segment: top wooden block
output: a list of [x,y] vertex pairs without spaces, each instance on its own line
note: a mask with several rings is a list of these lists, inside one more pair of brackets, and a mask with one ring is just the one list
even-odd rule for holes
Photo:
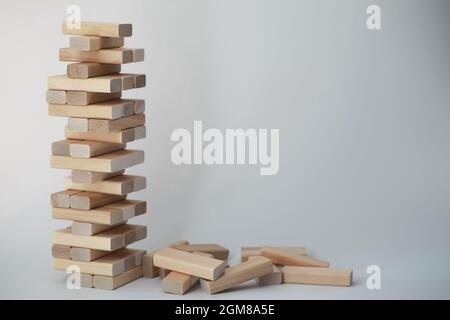
[[97,22],[80,22],[79,28],[69,28],[73,25],[64,21],[62,24],[62,31],[64,34],[79,35],[93,36],[108,37],[128,37],[132,36],[132,24],[105,23]]

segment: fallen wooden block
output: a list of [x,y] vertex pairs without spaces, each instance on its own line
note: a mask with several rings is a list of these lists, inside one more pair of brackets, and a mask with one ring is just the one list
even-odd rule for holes
[[72,181],[75,183],[91,184],[103,181],[122,174],[126,171],[123,170],[117,171],[118,172],[106,173],[89,171],[77,170],[72,170]]
[[102,224],[115,225],[134,217],[146,213],[146,201],[128,200],[123,200],[90,210],[83,210],[68,208],[63,208],[53,207],[52,212],[53,218],[63,220],[75,221]]
[[93,78],[83,79],[72,79],[65,74],[63,75],[48,76],[48,89],[55,90],[87,91],[92,92],[108,93],[112,93],[122,91],[122,77],[118,76],[110,75],[101,76]]
[[[153,278],[159,275],[159,271],[160,269],[153,264],[153,257],[156,252],[161,249],[160,247],[160,249],[149,252],[143,257],[143,276],[149,278]],[[178,240],[174,242],[163,247],[173,247],[177,245],[188,244],[188,242],[184,240]]]
[[322,285],[339,286],[351,286],[352,282],[352,269],[337,269],[323,268],[311,267],[289,266],[282,267],[283,283],[304,284]]
[[71,49],[86,51],[94,51],[102,49],[116,48],[123,47],[124,43],[124,37],[110,37],[88,36],[71,36],[70,39],[69,45]]
[[219,245],[215,244],[182,244],[184,245],[180,245],[173,247],[176,249],[188,252],[201,252],[205,253],[210,254],[215,258],[221,260],[227,260],[229,255],[229,250]]
[[70,246],[58,245],[54,244],[53,246],[52,244],[52,256],[55,258],[64,259],[68,259],[72,258],[70,256],[71,248]]
[[51,167],[54,168],[78,170],[94,171],[99,172],[108,172],[110,173],[115,172],[140,164],[144,162],[144,152],[141,150],[122,150],[87,159],[58,156],[51,156]]
[[[66,103],[70,105],[80,106],[84,106],[113,100],[117,100],[121,98],[121,92],[109,93],[88,92],[84,91],[66,91]],[[121,100],[124,102],[129,102],[126,100]]]
[[101,76],[115,74],[119,73],[121,70],[121,64],[108,64],[88,62],[86,63],[72,63],[67,65],[67,74],[69,78],[76,79],[86,79]]
[[67,126],[65,129],[65,137],[69,139],[94,141],[116,143],[126,143],[145,138],[146,134],[146,129],[144,125],[139,127],[131,128],[127,129],[117,132],[105,132],[91,131],[83,132],[70,130]]
[[70,117],[88,118],[103,119],[118,119],[125,116],[131,116],[134,112],[134,106],[131,102],[118,99],[119,100],[115,100],[89,105],[88,107],[84,106],[71,105],[67,104],[48,104],[48,112],[49,116]]
[[225,262],[214,258],[210,258],[179,250],[171,248],[163,248],[154,254],[153,258],[154,265],[158,267],[192,275],[197,277],[211,280],[215,280],[223,274],[225,270]]
[[91,184],[86,184],[74,183],[72,177],[65,177],[65,188],[68,189],[85,191],[117,195],[124,195],[142,190],[146,188],[146,177],[142,176],[120,175],[97,183]]
[[[247,261],[250,256],[260,256],[261,254],[261,249],[262,247],[258,246],[260,247],[242,247],[241,250],[241,262],[243,262]],[[274,248],[282,250],[298,255],[307,255],[307,251],[305,247],[300,246],[298,247],[294,246],[290,247],[289,246],[285,246],[283,247],[272,247]]]
[[261,250],[261,255],[266,257],[270,259],[274,264],[295,266],[318,267],[329,267],[329,263],[327,262],[316,259],[306,256],[298,255],[290,253],[286,251],[275,248],[269,247],[263,247]]
[[144,49],[119,48],[115,49],[104,49],[96,51],[82,51],[74,49],[68,48],[61,48],[59,51],[59,61],[80,62],[89,62],[107,64],[125,64],[135,62],[140,62],[144,60]]
[[71,246],[70,255],[70,259],[76,261],[91,262],[111,253],[110,251],[98,250],[86,248],[72,247]]
[[70,208],[70,196],[76,194],[80,193],[80,191],[76,190],[64,190],[64,191],[53,193],[51,196],[51,205],[54,207],[66,208]]
[[82,192],[70,196],[70,207],[74,209],[88,210],[103,206],[125,199],[125,196],[120,195],[116,195],[106,194],[94,192]]
[[122,249],[90,262],[79,261],[60,259],[54,259],[54,269],[65,271],[68,266],[74,265],[79,267],[81,273],[96,275],[111,276],[116,276],[136,267],[137,256],[141,256],[146,251],[131,249]]
[[57,104],[67,104],[66,91],[62,90],[48,90],[46,95],[46,99],[48,103]]
[[[72,234],[87,236],[89,236],[97,234],[115,227],[118,225],[93,224],[95,223],[80,222],[74,221],[73,221],[71,226],[71,230]],[[124,225],[125,222],[120,223]]]
[[[274,285],[278,285],[282,283],[282,275],[281,271],[277,266],[273,265],[273,271],[270,273],[261,277],[257,278],[257,284],[261,286]],[[257,256],[253,256],[249,257],[249,260],[260,258]]]
[[143,126],[145,125],[145,114],[141,113],[114,120],[96,119],[69,118],[68,126],[69,130],[76,131],[85,132],[89,131],[94,132],[108,133],[113,132],[119,132],[128,129]]
[[250,280],[264,276],[273,272],[273,267],[272,262],[268,259],[264,257],[254,257],[256,258],[247,261],[235,266],[228,268],[223,276],[214,281],[207,281],[201,278],[201,286],[204,290],[210,294],[214,294],[223,291]]
[[132,34],[132,25],[130,24],[106,23],[94,22],[85,22],[87,21],[80,22],[79,28],[75,27],[68,22],[64,21],[61,29],[64,34],[75,35],[93,36],[106,37],[130,37]]
[[93,284],[94,288],[98,289],[113,290],[130,282],[142,277],[142,267],[140,266],[114,277],[98,276],[97,275],[93,276]]

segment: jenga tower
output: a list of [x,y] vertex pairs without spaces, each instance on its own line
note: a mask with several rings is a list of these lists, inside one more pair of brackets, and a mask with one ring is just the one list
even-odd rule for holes
[[70,47],[59,49],[59,60],[71,62],[67,67],[67,74],[48,77],[48,111],[50,116],[69,117],[64,133],[66,139],[52,143],[51,167],[71,170],[71,175],[65,178],[63,191],[51,195],[53,218],[72,222],[67,228],[54,231],[52,239],[55,270],[65,271],[70,266],[77,266],[81,269],[81,286],[105,289],[114,289],[142,276],[141,258],[145,254],[145,250],[127,249],[128,245],[146,237],[147,230],[145,226],[128,224],[128,220],[146,212],[146,202],[129,198],[130,193],[145,189],[146,177],[125,174],[126,169],[144,162],[144,151],[127,149],[127,143],[144,138],[146,134],[144,108],[144,100],[123,98],[123,91],[146,86],[145,74],[131,74],[121,73],[121,64],[144,61],[144,49],[123,49],[124,38],[132,35],[132,24],[80,22],[80,28],[71,28],[63,21],[62,32],[70,35]]

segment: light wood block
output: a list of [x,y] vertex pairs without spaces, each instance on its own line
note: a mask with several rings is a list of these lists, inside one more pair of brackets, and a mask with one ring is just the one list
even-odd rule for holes
[[143,49],[120,48],[110,49],[104,49],[96,51],[82,51],[74,49],[68,48],[60,48],[59,51],[59,61],[80,62],[89,62],[107,64],[125,64],[135,62],[139,62],[144,60],[144,53]]
[[[123,130],[143,126],[145,125],[145,114],[141,113],[140,114],[136,114],[128,117],[124,117],[119,119],[114,120],[96,119],[88,119],[88,125],[87,131],[108,133],[111,132],[119,132]],[[71,129],[69,125],[70,130]]]
[[[120,99],[122,92],[108,93],[89,92],[83,91],[66,91],[66,103],[70,105],[81,106],[85,106],[98,103],[114,100]],[[125,99],[121,101],[126,102]]]
[[75,141],[77,142],[72,141],[69,148],[71,157],[84,158],[90,158],[104,154],[124,149],[126,145],[122,143],[116,143],[93,141]]
[[183,245],[176,246],[173,248],[180,250],[188,252],[201,252],[210,254],[215,258],[221,260],[227,260],[229,255],[229,250],[219,245],[215,244],[187,244]]
[[103,206],[125,199],[125,196],[119,195],[115,195],[93,192],[83,192],[76,194],[72,195],[70,199],[70,207],[74,209],[88,210]]
[[141,99],[123,99],[126,101],[132,102],[133,104],[134,113],[137,114],[139,114],[145,112],[145,100]]
[[80,276],[80,286],[83,288],[93,288],[93,275],[84,273],[81,273]]
[[261,250],[261,255],[266,257],[270,259],[274,264],[283,265],[297,266],[316,267],[325,267],[325,268],[329,267],[329,263],[327,262],[312,258],[308,256],[305,256],[293,254],[286,251],[275,248],[269,247],[263,247]]
[[102,257],[111,253],[110,251],[98,250],[86,248],[72,247],[70,251],[70,259],[74,260],[75,261],[79,261],[88,262],[96,260]]
[[104,37],[130,37],[132,34],[132,25],[130,24],[109,23],[91,22],[85,22],[87,21],[80,22],[79,28],[70,28],[74,27],[64,20],[61,29],[64,34],[73,35],[95,36]]
[[70,117],[86,118],[105,119],[118,119],[124,116],[128,116],[133,114],[134,110],[133,111],[134,105],[130,101],[124,101],[119,99],[100,103],[87,106],[80,106],[65,104],[67,105],[49,104],[48,107],[48,112],[49,116]]
[[57,192],[52,194],[51,197],[51,205],[54,207],[66,208],[70,208],[70,197],[73,195],[80,193],[80,191],[76,190],[64,190],[66,191]]
[[[250,256],[260,256],[261,254],[261,246],[258,246],[254,247],[242,247],[241,250],[241,262],[243,262],[247,261]],[[285,246],[281,247],[272,247],[277,249],[286,251],[293,254],[300,255],[307,255],[307,250],[305,247],[301,246]]]
[[92,223],[114,225],[124,222],[130,218],[146,213],[146,201],[128,200],[123,200],[116,202],[104,206],[89,210],[83,210],[68,208],[60,208],[54,207],[52,210],[53,218],[63,220],[75,221]]
[[52,255],[54,258],[65,259],[70,259],[71,246],[56,245],[52,245]]
[[141,277],[142,277],[142,267],[140,266],[125,272],[115,277],[97,276],[96,274],[93,278],[93,286],[97,289],[113,290],[124,285]]
[[106,93],[110,93],[122,91],[122,77],[118,76],[108,75],[85,79],[72,79],[65,74],[63,75],[48,76],[48,89],[58,90],[84,91]]
[[85,63],[72,63],[67,65],[67,74],[69,78],[76,79],[86,79],[101,76],[115,74],[119,73],[121,70],[121,64],[105,64],[89,62]]
[[80,222],[74,221],[71,226],[71,232],[74,234],[78,235],[89,236],[97,234],[115,227],[118,225],[93,224],[93,223]]
[[81,170],[112,173],[140,164],[144,162],[144,152],[141,150],[122,150],[87,159],[58,156],[51,156],[51,167],[54,168],[64,169]]
[[[159,275],[160,269],[153,264],[153,257],[156,252],[161,249],[162,248],[148,252],[147,253],[143,258],[143,273],[144,277],[151,278],[153,278]],[[173,247],[179,245],[188,244],[188,241],[182,240],[178,240],[174,242],[167,245],[161,248],[168,247]]]
[[122,73],[121,75],[125,76],[129,76],[133,78],[133,87],[136,88],[141,88],[146,86],[146,75],[144,74],[134,74]]
[[89,122],[87,118],[76,118],[70,117],[72,118],[68,118],[67,124],[67,128],[72,131],[82,132],[86,132],[89,131]]
[[86,51],[94,51],[102,49],[116,48],[123,47],[124,43],[124,37],[110,37],[88,36],[71,36],[70,39],[70,45],[69,45],[71,49]]
[[223,291],[250,280],[264,276],[269,274],[273,272],[273,266],[270,260],[264,257],[254,257],[256,258],[247,261],[235,266],[228,268],[223,276],[214,281],[207,281],[203,279],[201,281],[201,285],[204,290],[210,294],[214,294]]
[[211,280],[215,280],[223,274],[225,270],[225,262],[214,258],[210,258],[179,250],[171,248],[163,248],[154,254],[153,259],[154,265],[161,268],[172,270]]
[[72,182],[77,183],[87,184],[91,184],[103,181],[122,174],[126,171],[122,170],[118,171],[117,172],[107,173],[88,171],[78,170],[73,170],[71,175],[72,177]]
[[67,104],[66,91],[62,90],[48,90],[47,93],[46,98],[48,103],[57,104]]
[[334,269],[326,268],[310,267],[290,266],[286,266],[282,268],[283,279],[283,283],[304,284],[320,285],[339,286],[351,286],[352,282],[352,269]]
[[[258,285],[263,286],[274,285],[278,285],[282,283],[282,275],[281,271],[277,266],[273,265],[273,272],[258,278],[257,281]],[[260,258],[258,257],[250,257],[250,260],[256,258]]]
[[120,175],[107,180],[92,184],[84,184],[74,183],[71,176],[65,178],[65,188],[75,190],[95,192],[100,193],[118,195],[124,195],[142,190],[146,188],[146,177],[142,176]]
[[64,140],[56,141],[52,143],[52,148],[51,146],[52,151],[52,155],[63,156],[69,156],[70,152],[70,144],[75,141],[66,139]]
[[79,267],[81,273],[96,275],[112,276],[116,276],[127,271],[127,265],[135,267],[136,256],[141,255],[143,251],[142,250],[128,249],[122,249],[90,262],[78,261],[62,259],[54,259],[54,269],[65,271],[69,265],[75,265]]
[[123,130],[118,132],[103,132],[93,131],[83,132],[70,130],[67,126],[65,129],[65,136],[69,139],[94,141],[116,143],[126,143],[145,138],[146,132],[145,126],[140,126],[142,127],[137,127]]

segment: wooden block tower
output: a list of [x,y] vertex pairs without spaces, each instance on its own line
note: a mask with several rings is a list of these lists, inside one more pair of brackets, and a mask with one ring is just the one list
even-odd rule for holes
[[72,174],[64,179],[64,190],[51,195],[52,212],[53,218],[72,222],[67,228],[54,231],[52,239],[53,266],[57,270],[65,271],[70,266],[78,266],[81,273],[81,286],[105,289],[114,289],[142,276],[142,258],[146,251],[126,248],[130,244],[145,238],[147,234],[147,227],[126,223],[134,217],[146,213],[147,202],[130,198],[129,194],[146,188],[146,177],[125,174],[126,169],[144,162],[144,151],[128,149],[126,144],[145,137],[145,101],[140,99],[124,99],[123,91],[146,86],[146,75],[121,73],[121,64],[144,61],[144,50],[123,48],[124,38],[132,35],[132,24],[81,22],[79,28],[71,28],[63,21],[62,32],[71,36],[69,48],[62,48],[59,52],[59,61],[69,61],[65,75],[49,76],[47,96],[49,116],[68,117],[68,122],[64,132],[65,139],[52,143],[51,168],[70,169]]

